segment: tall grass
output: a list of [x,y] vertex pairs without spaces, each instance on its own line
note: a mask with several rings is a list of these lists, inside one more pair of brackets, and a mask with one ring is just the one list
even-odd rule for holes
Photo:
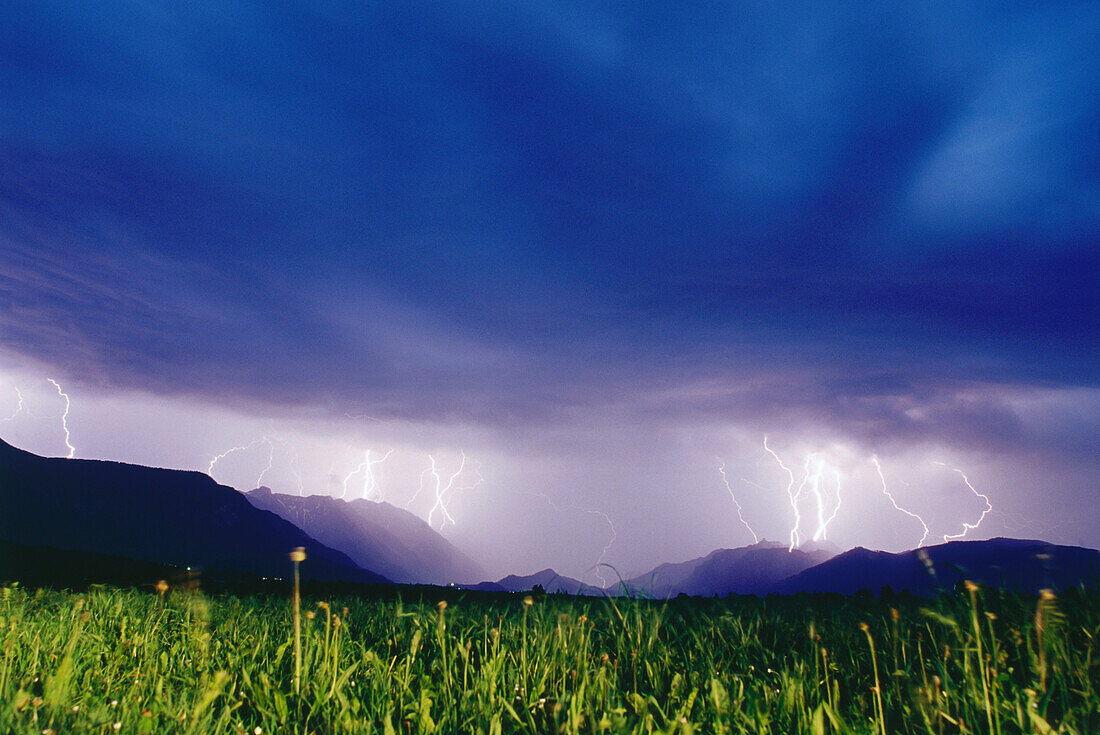
[[930,600],[823,597],[676,601],[583,600],[549,597],[539,600],[450,598],[449,604],[352,598],[302,601],[300,693],[295,693],[294,625],[288,599],[219,597],[176,591],[160,596],[109,588],[80,594],[0,588],[0,732],[389,733],[472,732],[956,733],[1100,733],[1097,646],[1100,622],[1100,596],[1082,592],[1039,598],[975,589]]

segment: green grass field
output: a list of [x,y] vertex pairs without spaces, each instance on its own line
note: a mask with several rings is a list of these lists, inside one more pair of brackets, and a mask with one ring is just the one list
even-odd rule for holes
[[965,590],[936,599],[841,597],[649,601],[498,598],[451,596],[449,604],[356,598],[302,601],[300,693],[296,693],[294,629],[288,597],[213,597],[179,591],[157,594],[107,588],[83,593],[32,591],[9,585],[0,591],[0,733],[61,733],[551,732],[998,733],[1100,733],[1097,637],[1100,631],[1100,596],[1078,591],[1047,599],[990,591]]

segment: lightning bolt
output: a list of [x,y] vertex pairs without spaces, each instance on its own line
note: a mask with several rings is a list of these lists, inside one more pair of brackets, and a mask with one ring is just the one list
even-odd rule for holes
[[974,530],[978,528],[987,516],[993,509],[989,498],[975,489],[964,472],[957,468],[951,467],[942,462],[933,463],[952,470],[961,476],[964,482],[974,495],[984,501],[987,506],[976,523],[972,525],[965,522],[963,524],[964,528],[962,532],[958,534],[947,534],[943,536],[945,542],[952,540],[963,538],[970,530]]
[[374,422],[379,423],[383,423],[383,420],[362,413],[354,415],[346,412],[342,415],[351,420],[367,419]]
[[363,499],[372,500],[371,496],[377,488],[377,482],[373,472],[373,467],[384,462],[392,453],[392,449],[379,459],[371,460],[371,450],[367,449],[365,455],[365,460],[343,479],[343,492],[339,498],[345,498],[348,490],[348,484],[352,477],[360,473],[364,474]]
[[617,538],[617,531],[609,516],[604,512],[599,510],[586,508],[572,504],[563,506],[557,505],[549,495],[539,492],[511,490],[512,494],[542,498],[556,513],[577,512],[601,518],[609,528],[609,537],[595,563],[588,571],[592,571],[599,580],[603,588],[608,588],[608,583],[599,570],[604,564],[604,560]]
[[757,534],[748,523],[743,516],[743,510],[741,504],[737,499],[729,483],[725,468],[725,463],[721,461],[718,469],[722,477],[722,480],[736,508],[739,519],[743,525],[747,528],[752,535],[755,543],[759,541]]
[[783,471],[786,472],[789,478],[789,483],[787,487],[787,492],[791,506],[795,516],[795,522],[790,532],[790,542],[789,551],[793,552],[794,548],[800,544],[800,539],[798,533],[798,528],[801,522],[801,516],[798,506],[798,494],[793,492],[795,481],[793,473],[782,461],[778,455],[767,445],[767,437],[765,434],[764,439],[764,447],[767,452],[773,456]]
[[449,476],[445,482],[439,472],[434,455],[429,455],[430,464],[429,471],[435,483],[435,503],[429,511],[427,522],[431,527],[437,510],[441,512],[441,521],[440,530],[444,527],[448,521],[454,526],[455,522],[447,509],[444,499],[448,492],[457,489],[471,489],[481,483],[481,478],[473,485],[456,487],[455,482],[465,469],[466,461],[466,455],[462,452],[458,469]]
[[[206,474],[214,479],[213,471],[215,466],[219,461],[232,454],[238,452],[246,451],[266,441],[269,445],[271,443],[266,437],[256,440],[246,445],[235,446],[213,457],[210,461]],[[267,468],[260,474],[260,480],[266,474]]]
[[921,523],[924,532],[916,548],[923,546],[923,545],[929,534],[929,528],[922,517],[898,505],[892,494],[888,490],[886,481],[881,466],[877,457],[873,455],[871,460],[879,475],[882,485],[882,491],[889,499],[895,509],[904,513],[916,519]]
[[297,449],[292,448],[292,458],[290,464],[291,470],[296,479],[297,489],[299,497],[304,496],[303,480],[300,462],[300,457]]
[[264,476],[271,470],[274,462],[274,443],[265,436],[263,440],[267,443],[269,451],[267,464],[258,476],[254,487],[261,487]]
[[58,393],[65,401],[65,409],[62,418],[62,425],[65,435],[65,442],[69,451],[67,456],[68,460],[74,458],[75,454],[75,449],[70,441],[71,438],[69,429],[67,424],[67,420],[70,408],[70,400],[68,395],[64,393],[60,385],[51,378],[46,379],[57,389]]
[[421,472],[419,484],[417,489],[404,506],[405,509],[409,509],[424,489],[426,477],[431,473],[431,467],[430,467]]
[[[817,528],[812,538],[815,542],[825,534],[825,520],[824,516],[825,500],[820,487],[821,479],[825,464],[823,459],[811,454],[806,457],[803,470],[804,474],[798,492],[799,496],[803,488],[808,485],[811,492],[816,499],[817,517]],[[812,462],[815,466],[812,473],[810,467]]]
[[13,413],[8,417],[2,420],[6,422],[11,422],[19,415],[24,412],[24,398],[19,388],[13,386],[18,399],[18,405],[14,413]]
[[828,524],[832,522],[836,517],[842,504],[841,489],[841,483],[840,472],[834,468],[833,472],[836,480],[836,504],[830,517],[826,520],[821,529],[823,538],[827,540],[827,530]]

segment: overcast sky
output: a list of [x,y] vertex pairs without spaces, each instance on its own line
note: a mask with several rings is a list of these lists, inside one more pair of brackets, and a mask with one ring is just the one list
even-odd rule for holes
[[[389,456],[370,487],[354,474],[345,495],[383,497],[428,519],[435,487],[416,492],[433,456],[444,477],[468,459],[449,496],[444,533],[498,575],[550,567],[591,580],[598,558],[627,573],[764,538],[789,541],[797,506],[805,541],[843,500],[826,534],[841,547],[913,548],[924,529],[883,495],[926,521],[929,544],[978,522],[988,497],[994,509],[965,539],[1011,534],[1100,547],[1100,384],[1100,6],[1093,2],[574,3],[17,2],[0,8],[0,438],[40,454],[67,455],[58,382],[70,398],[69,432],[76,455],[201,470],[236,445],[211,474],[243,491],[261,480],[278,491],[343,494],[364,455]],[[793,508],[781,461],[807,482]]]

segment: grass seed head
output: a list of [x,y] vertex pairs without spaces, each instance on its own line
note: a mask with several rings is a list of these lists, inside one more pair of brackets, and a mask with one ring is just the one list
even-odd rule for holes
[[297,547],[291,551],[289,556],[291,561],[297,563],[304,562],[306,558],[306,553],[304,547]]

